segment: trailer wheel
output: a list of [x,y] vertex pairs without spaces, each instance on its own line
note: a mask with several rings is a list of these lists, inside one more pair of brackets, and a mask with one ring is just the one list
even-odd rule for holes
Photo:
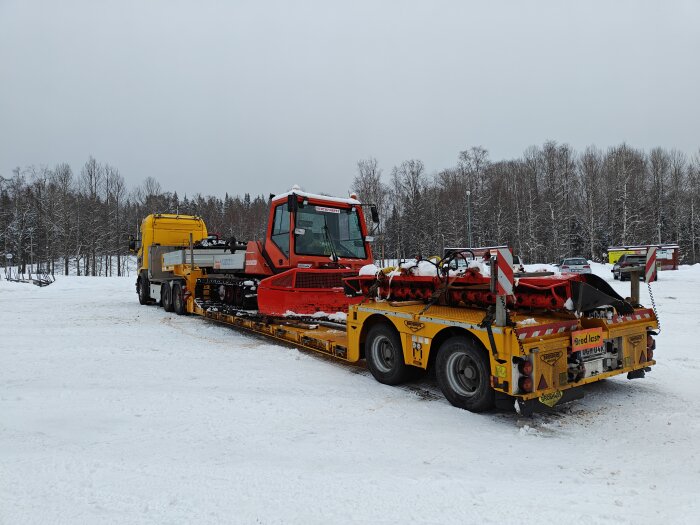
[[172,312],[173,310],[172,292],[170,284],[167,280],[161,284],[161,305],[163,306],[164,310],[168,312]]
[[150,297],[150,285],[149,281],[147,277],[142,276],[137,279],[137,285],[139,302],[142,306],[148,304]]
[[493,408],[495,400],[495,394],[490,385],[490,367],[487,356],[473,341],[463,336],[455,336],[445,341],[439,350],[436,361],[436,375],[439,387],[449,402],[454,406],[474,412],[481,412]]
[[411,374],[411,368],[405,364],[402,346],[398,334],[388,326],[384,324],[375,324],[368,332],[365,345],[366,362],[368,368],[376,380],[386,385],[397,385],[409,379]]
[[185,302],[183,297],[182,288],[180,283],[174,283],[172,286],[172,297],[171,299],[174,312],[179,315],[182,315],[186,313],[185,308]]

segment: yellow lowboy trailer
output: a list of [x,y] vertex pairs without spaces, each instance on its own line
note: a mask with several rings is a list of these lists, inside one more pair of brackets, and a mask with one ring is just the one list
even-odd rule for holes
[[453,405],[473,411],[487,410],[495,406],[516,408],[520,413],[529,414],[540,405],[552,406],[582,397],[580,386],[625,373],[631,378],[642,377],[653,364],[654,332],[659,327],[652,309],[638,309],[631,315],[606,318],[565,319],[551,316],[513,316],[513,326],[501,327],[481,326],[485,311],[480,309],[433,306],[424,311],[424,305],[370,301],[350,306],[345,330],[311,320],[260,318],[243,313],[231,314],[202,309],[193,304],[192,313],[352,363],[365,359],[370,370],[379,381],[388,384],[398,384],[417,377],[422,370],[433,369],[442,392]]
[[[606,300],[577,317],[570,312],[552,309],[531,309],[534,313],[523,313],[523,309],[513,309],[508,317],[474,305],[446,306],[423,301],[395,301],[366,298],[349,306],[342,322],[335,315],[324,319],[262,315],[259,311],[238,309],[212,300],[213,288],[226,285],[221,276],[243,266],[243,255],[235,243],[223,248],[218,245],[197,247],[196,239],[207,240],[204,224],[198,217],[164,216],[144,222],[141,245],[132,240],[132,247],[139,250],[140,269],[136,288],[142,305],[157,302],[165,309],[180,314],[193,314],[352,363],[363,360],[374,377],[383,384],[396,385],[416,378],[427,370],[432,371],[443,394],[455,406],[478,413],[494,407],[513,407],[526,415],[539,406],[551,406],[581,397],[583,385],[626,373],[628,378],[642,378],[653,364],[654,338],[658,325],[654,310],[633,306],[637,301],[624,302],[626,313],[622,315]],[[258,280],[245,282],[245,293],[254,293]],[[205,280],[210,291],[204,293]],[[312,296],[316,289],[306,289]]]

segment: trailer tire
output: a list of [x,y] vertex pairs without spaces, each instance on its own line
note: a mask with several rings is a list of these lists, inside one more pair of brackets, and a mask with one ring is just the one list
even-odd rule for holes
[[161,304],[165,311],[172,312],[174,308],[172,299],[173,297],[170,282],[166,281],[161,284]]
[[148,278],[144,276],[140,276],[137,281],[137,286],[139,302],[141,305],[145,305],[149,303],[150,297],[150,284]]
[[178,315],[184,315],[186,312],[185,303],[182,291],[182,287],[180,283],[174,283],[172,286],[172,300],[173,311]]
[[495,393],[490,384],[490,367],[487,355],[474,341],[464,336],[453,336],[444,342],[438,351],[436,362],[436,375],[438,384],[445,397],[454,406],[473,412],[482,412],[493,408],[495,401]]
[[371,327],[367,335],[365,345],[365,355],[367,367],[378,382],[389,385],[396,385],[407,381],[412,375],[411,367],[405,364],[401,342],[398,333],[386,324],[380,323]]

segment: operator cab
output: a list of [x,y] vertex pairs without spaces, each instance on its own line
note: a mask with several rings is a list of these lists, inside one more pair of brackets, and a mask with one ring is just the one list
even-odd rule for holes
[[337,198],[306,193],[295,188],[288,193],[273,197],[271,201],[270,216],[264,249],[277,271],[290,268],[346,268],[357,269],[372,262],[371,239],[367,234],[367,227],[361,203],[353,198]]

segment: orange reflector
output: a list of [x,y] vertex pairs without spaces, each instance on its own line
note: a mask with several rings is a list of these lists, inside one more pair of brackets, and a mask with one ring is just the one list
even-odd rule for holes
[[539,390],[543,390],[548,388],[548,384],[545,379],[543,375],[541,375],[540,381],[539,381],[537,389]]

